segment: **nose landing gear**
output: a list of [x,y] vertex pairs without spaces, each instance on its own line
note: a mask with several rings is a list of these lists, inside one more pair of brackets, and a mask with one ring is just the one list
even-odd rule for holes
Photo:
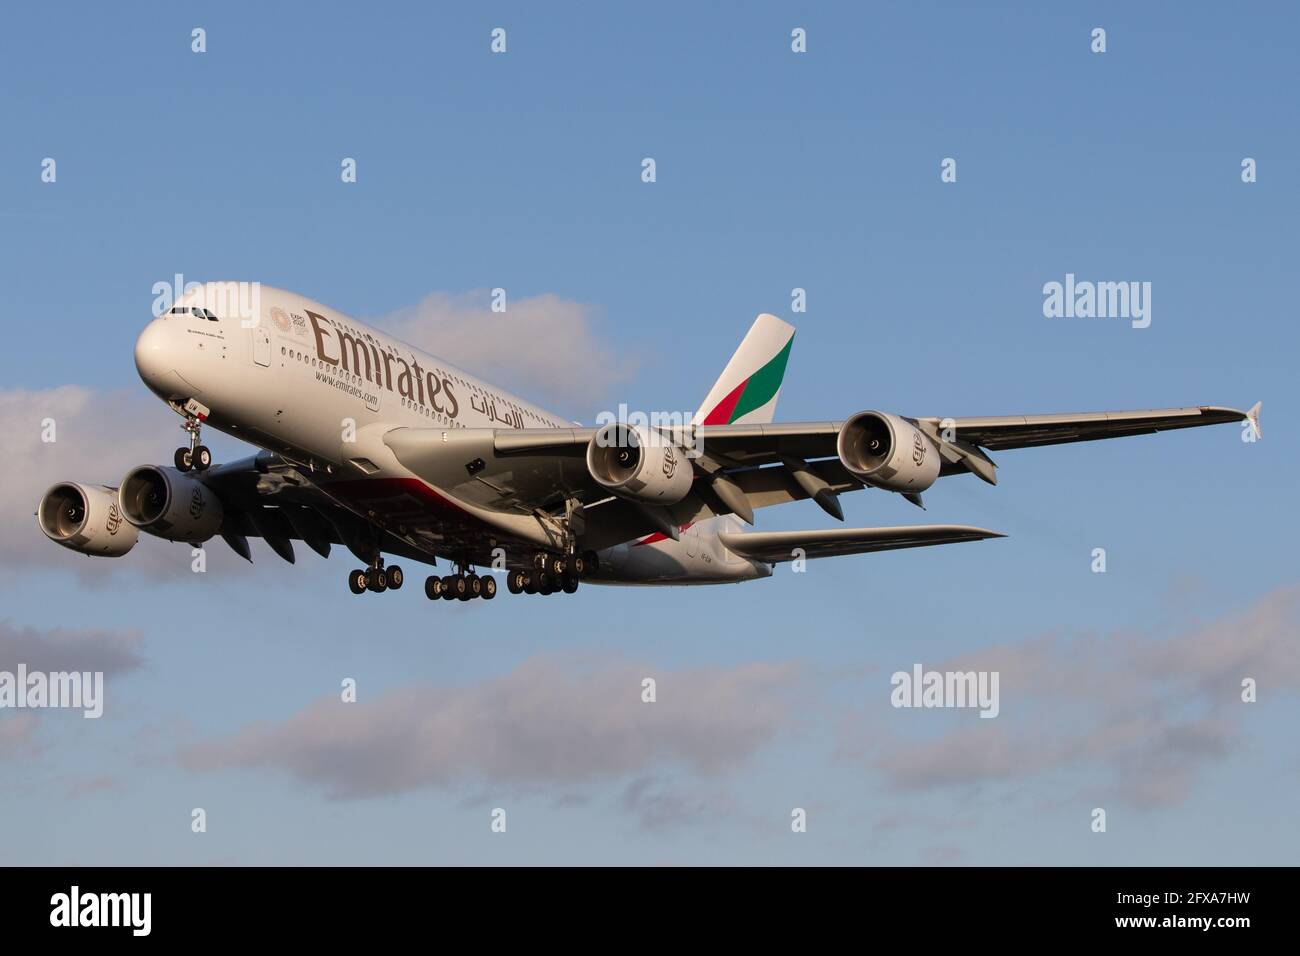
[[211,466],[212,458],[210,450],[201,444],[200,435],[202,420],[197,414],[189,412],[187,407],[187,414],[181,428],[189,434],[189,446],[177,448],[174,455],[174,462],[177,469],[182,472],[195,471],[205,471]]

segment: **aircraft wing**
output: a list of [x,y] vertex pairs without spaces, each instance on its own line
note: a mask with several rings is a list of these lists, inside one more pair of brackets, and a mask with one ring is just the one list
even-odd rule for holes
[[252,456],[215,466],[208,471],[190,474],[214,491],[223,504],[224,518],[220,535],[237,554],[252,562],[248,537],[262,538],[275,554],[290,563],[296,562],[293,541],[301,541],[324,558],[329,556],[332,545],[342,544],[363,562],[368,561],[368,542],[377,532],[382,550],[415,560],[429,561],[429,554],[388,533],[380,532],[324,495],[303,470],[270,452],[264,451]]
[[[1205,406],[1145,410],[1015,416],[950,418],[930,417],[912,419],[933,433],[950,428],[956,439],[991,451],[1148,434],[1160,431],[1248,420],[1258,430],[1259,403],[1246,412],[1227,407]],[[683,444],[690,445],[692,436],[705,453],[735,465],[757,465],[780,462],[783,457],[822,458],[836,455],[836,440],[842,421],[696,426],[695,430],[681,429]],[[498,456],[583,455],[595,428],[495,430],[494,447]]]
[[1154,433],[1160,431],[1247,420],[1257,431],[1260,405],[1256,404],[1250,411],[1244,412],[1231,408],[1210,406],[1092,413],[949,419],[928,418],[919,420],[936,428],[951,427],[957,439],[991,450],[1012,449]]
[[[488,510],[526,516],[542,511],[558,513],[569,499],[582,504],[585,530],[579,535],[585,547],[600,549],[652,531],[671,533],[686,524],[733,512],[750,521],[753,510],[812,497],[812,488],[820,505],[839,518],[833,496],[865,487],[837,460],[836,441],[843,421],[682,426],[669,431],[680,445],[703,452],[696,465],[701,476],[685,499],[669,507],[647,507],[616,498],[590,478],[583,457],[596,428],[457,429],[399,428],[384,434],[384,443],[415,473],[463,501]],[[1211,406],[1131,411],[974,418],[919,418],[911,419],[940,446],[943,476],[969,472],[995,484],[997,468],[984,451],[1103,439],[1245,420],[1258,430],[1259,404],[1247,411]]]
[[819,558],[964,542],[1004,537],[1001,533],[975,527],[959,525],[925,525],[869,528],[836,528],[812,531],[761,532],[722,532],[718,537],[728,549],[742,556],[769,563],[788,561],[796,557]]

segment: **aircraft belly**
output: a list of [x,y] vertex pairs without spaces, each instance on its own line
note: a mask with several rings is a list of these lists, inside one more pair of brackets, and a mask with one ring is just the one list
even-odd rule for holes
[[501,546],[509,550],[545,547],[549,544],[535,518],[522,516],[484,513],[414,477],[341,478],[319,483],[321,491],[343,506],[381,528],[425,550],[453,557],[468,553],[477,564],[491,563],[493,549]]

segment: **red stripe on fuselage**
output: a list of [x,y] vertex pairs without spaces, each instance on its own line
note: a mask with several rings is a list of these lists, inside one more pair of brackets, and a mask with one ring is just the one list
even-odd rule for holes
[[[668,540],[668,536],[660,532],[656,532],[634,543],[633,546],[638,546],[656,543],[664,540]],[[687,523],[679,526],[679,531],[684,531],[690,528],[693,523]]]

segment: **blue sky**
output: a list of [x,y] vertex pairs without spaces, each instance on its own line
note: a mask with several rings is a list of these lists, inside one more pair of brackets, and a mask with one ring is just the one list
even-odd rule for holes
[[[29,863],[1210,863],[1295,862],[1297,850],[1296,643],[1295,354],[1297,12],[1286,4],[1016,4],[386,5],[331,11],[320,5],[160,4],[8,9],[0,36],[0,279],[0,423],[18,454],[6,473],[0,655],[29,633],[103,664],[109,685],[104,719],[0,713],[0,860]],[[120,561],[96,563],[48,544],[30,521],[36,498],[55,479],[117,482],[129,465],[170,459],[179,421],[137,381],[130,353],[160,280],[252,279],[302,292],[359,318],[397,323],[438,301],[425,340],[480,324],[477,358],[528,379],[523,353],[568,356],[574,388],[526,395],[588,422],[603,408],[694,409],[758,311],[772,311],[799,326],[777,417],[828,420],[863,408],[957,416],[1264,402],[1264,441],[1246,445],[1235,426],[997,455],[999,487],[954,477],[928,492],[926,513],[879,491],[844,501],[851,525],[960,521],[1005,531],[1007,540],[828,561],[734,589],[584,589],[575,597],[429,605],[415,586],[380,597],[346,592],[350,556],[285,565],[258,543],[250,569],[213,549],[207,574],[188,574],[188,549],[149,541]],[[999,718],[889,708],[891,672],[961,660],[995,661],[1005,674]],[[1042,285],[1065,277],[1152,282],[1152,324],[1043,318]],[[480,316],[469,306],[495,286],[518,302],[551,303],[551,325]],[[810,503],[759,514],[762,528],[821,527],[829,520]],[[422,771],[377,785],[383,755]],[[47,413],[66,423],[56,448],[35,439]],[[1261,679],[1258,704],[1235,702],[1241,676]],[[358,680],[358,704],[330,704],[345,676]],[[660,702],[640,705],[638,675],[657,677]],[[790,833],[791,807],[808,809],[808,833]],[[489,53],[489,31],[507,29],[508,53]],[[489,832],[491,808],[507,808],[507,834]],[[1095,806],[1108,808],[1107,834],[1087,828]],[[190,833],[191,808],[207,810],[208,833]],[[790,314],[792,288],[807,289],[807,313]],[[341,158],[357,159],[358,182],[340,182]],[[792,28],[807,29],[808,53],[790,52]],[[247,450],[213,434],[219,460]],[[942,158],[957,159],[957,183],[940,183]],[[1107,549],[1108,573],[1091,573],[1092,548]],[[57,183],[40,182],[42,158],[57,160]],[[207,53],[191,53],[192,28],[207,30]],[[1258,182],[1241,182],[1242,158],[1257,160]],[[642,158],[656,159],[657,183],[640,181]],[[1107,52],[1088,49],[1096,26],[1107,29]]]

